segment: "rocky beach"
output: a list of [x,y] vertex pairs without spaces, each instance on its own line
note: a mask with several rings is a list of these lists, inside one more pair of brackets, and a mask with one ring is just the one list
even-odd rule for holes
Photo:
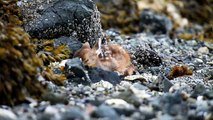
[[[148,0],[45,0],[23,0],[10,2],[3,0],[0,3],[0,64],[2,67],[0,71],[0,120],[213,120],[213,20],[211,15],[213,12],[213,4],[211,0],[205,0],[202,2],[190,0],[187,4],[185,0],[180,2],[176,2],[168,0],[163,0],[159,3]],[[86,53],[78,54],[82,58],[76,57],[76,53],[84,47],[86,42],[91,48],[84,51]],[[101,48],[107,63],[106,65],[97,52]],[[192,5],[196,6],[189,13],[188,10]],[[92,64],[87,61],[92,60],[98,60]],[[101,40],[102,46],[96,44]],[[199,11],[204,12],[201,18]],[[120,47],[109,47],[117,44]],[[88,54],[93,50],[93,54]]]

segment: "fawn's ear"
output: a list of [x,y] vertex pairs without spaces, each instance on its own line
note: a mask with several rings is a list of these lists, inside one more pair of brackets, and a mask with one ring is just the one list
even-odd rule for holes
[[74,53],[74,57],[79,57],[84,55],[82,54],[86,53],[84,52],[91,49],[89,43],[87,42],[85,43],[84,43],[82,47]]

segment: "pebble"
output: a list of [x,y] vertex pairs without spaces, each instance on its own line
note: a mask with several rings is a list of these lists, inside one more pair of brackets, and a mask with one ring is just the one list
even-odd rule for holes
[[64,112],[62,113],[61,114],[61,118],[62,116],[61,120],[90,120],[90,118],[88,114],[84,111],[79,108],[75,107],[73,107],[68,109]]
[[213,43],[204,42],[206,43],[204,43],[209,49],[213,49]]
[[105,89],[103,88],[108,89],[114,88],[113,87],[113,85],[109,82],[101,80],[100,82],[95,83],[90,86],[93,88],[99,88],[97,87],[101,88]]
[[143,75],[129,75],[131,76],[127,76],[123,79],[125,80],[130,81],[136,80],[139,80],[143,82],[143,81],[147,81],[146,80]]
[[131,104],[130,104],[125,101],[121,99],[109,99],[105,101],[105,105],[106,104],[110,106],[115,109],[118,113],[118,114],[122,115],[129,116],[135,112],[135,107]]
[[167,114],[163,114],[165,115],[160,115],[158,118],[158,120],[173,120],[175,119],[171,116]]
[[17,117],[12,111],[0,108],[0,120],[17,120]]
[[[117,36],[113,37],[118,39],[119,43],[133,53],[136,48],[135,46],[139,44],[146,49],[152,49],[145,45],[149,44],[160,56],[162,55],[163,64],[159,66],[146,68],[140,67],[140,72],[137,71],[135,75],[124,77],[116,75],[110,82],[106,73],[104,78],[101,74],[96,82],[89,84],[75,84],[71,81],[65,81],[65,84],[62,88],[49,81],[40,80],[46,83],[49,90],[58,95],[64,94],[64,96],[57,98],[57,102],[54,102],[54,97],[50,98],[45,102],[38,102],[32,107],[21,105],[19,109],[6,110],[9,111],[21,111],[16,113],[14,118],[26,120],[30,118],[33,120],[40,119],[38,120],[49,119],[55,120],[57,119],[61,120],[70,119],[81,119],[85,120],[92,119],[124,119],[128,120],[137,119],[137,120],[144,119],[159,119],[163,120],[186,119],[186,115],[191,119],[196,119],[211,118],[213,105],[211,102],[212,96],[212,90],[208,82],[211,82],[212,76],[211,64],[207,62],[212,61],[210,48],[209,48],[209,53],[202,52],[202,58],[198,54],[199,48],[203,45],[196,41],[184,41],[172,40],[163,35],[159,36],[150,36],[143,33],[130,37],[128,41],[124,41],[125,37]],[[193,68],[193,76],[184,76],[169,80],[164,77],[166,74],[167,69],[174,65],[177,65],[183,62]],[[54,67],[64,66],[69,60],[66,60],[60,63],[56,63]],[[69,64],[69,66],[80,67],[76,64]],[[69,101],[66,105],[61,98],[65,98],[66,102]],[[155,89],[151,89],[150,85],[155,85]],[[83,73],[88,74],[88,73],[84,71],[88,69],[82,69]],[[202,87],[198,87],[198,83],[204,86]],[[88,108],[87,104],[91,104],[91,108]],[[102,70],[92,70],[96,72]],[[49,105],[53,103],[56,105]],[[98,78],[96,76],[92,78]]]
[[112,119],[110,120],[114,119],[119,120],[119,114],[118,116],[117,112],[111,107],[103,104],[99,106],[94,112],[93,114],[92,112],[92,116],[99,118],[103,118]]
[[200,47],[197,52],[198,52],[198,55],[208,54],[209,52],[209,51],[208,47]]
[[130,85],[130,89],[133,91],[140,90],[138,91],[143,90],[147,90],[149,88],[139,83],[134,83],[131,87]]
[[132,84],[130,82],[126,81],[121,81],[120,86],[121,86],[125,89],[131,88],[130,87]]
[[105,91],[105,88],[101,87],[99,87],[95,89],[99,92],[101,92]]
[[111,106],[115,108],[126,109],[134,109],[134,106],[121,99],[109,99],[105,101],[106,104]]
[[130,89],[134,94],[135,95],[139,98],[143,98],[141,99],[145,98],[148,98],[152,96],[145,90],[149,89],[147,87],[142,85],[138,83],[133,84],[130,88]]
[[[200,95],[197,99],[196,104],[197,106],[196,111],[200,111],[207,112],[209,107],[208,103],[205,99],[204,101],[202,95],[201,97]],[[202,98],[200,99],[199,97],[200,97]]]
[[47,114],[53,115],[58,114],[59,111],[55,108],[51,106],[49,106],[45,109],[44,113]]

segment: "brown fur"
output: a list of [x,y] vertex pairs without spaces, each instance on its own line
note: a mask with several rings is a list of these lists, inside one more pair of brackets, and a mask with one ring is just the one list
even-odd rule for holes
[[96,50],[97,52],[97,47],[91,48],[90,47],[88,43],[85,43],[80,50],[77,51],[74,56],[79,57],[81,58],[84,64],[90,67],[96,67],[101,68],[105,70],[112,71],[116,71],[123,75],[129,75],[133,74],[134,68],[134,67],[131,62],[130,56],[127,51],[122,48],[121,46],[116,44],[102,45],[101,48],[103,51],[104,56],[97,55]]

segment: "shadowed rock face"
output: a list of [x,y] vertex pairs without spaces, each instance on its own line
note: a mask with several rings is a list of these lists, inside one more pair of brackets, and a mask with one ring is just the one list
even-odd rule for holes
[[44,39],[48,39],[57,38],[61,36],[67,35],[71,35],[75,36],[82,42],[88,41],[93,46],[95,42],[98,37],[99,34],[98,34],[101,30],[100,20],[99,13],[95,5],[92,1],[88,0],[61,0],[57,2],[56,2],[51,6],[42,11],[40,17],[28,23],[24,26],[25,30],[29,33],[31,37],[35,38]]

